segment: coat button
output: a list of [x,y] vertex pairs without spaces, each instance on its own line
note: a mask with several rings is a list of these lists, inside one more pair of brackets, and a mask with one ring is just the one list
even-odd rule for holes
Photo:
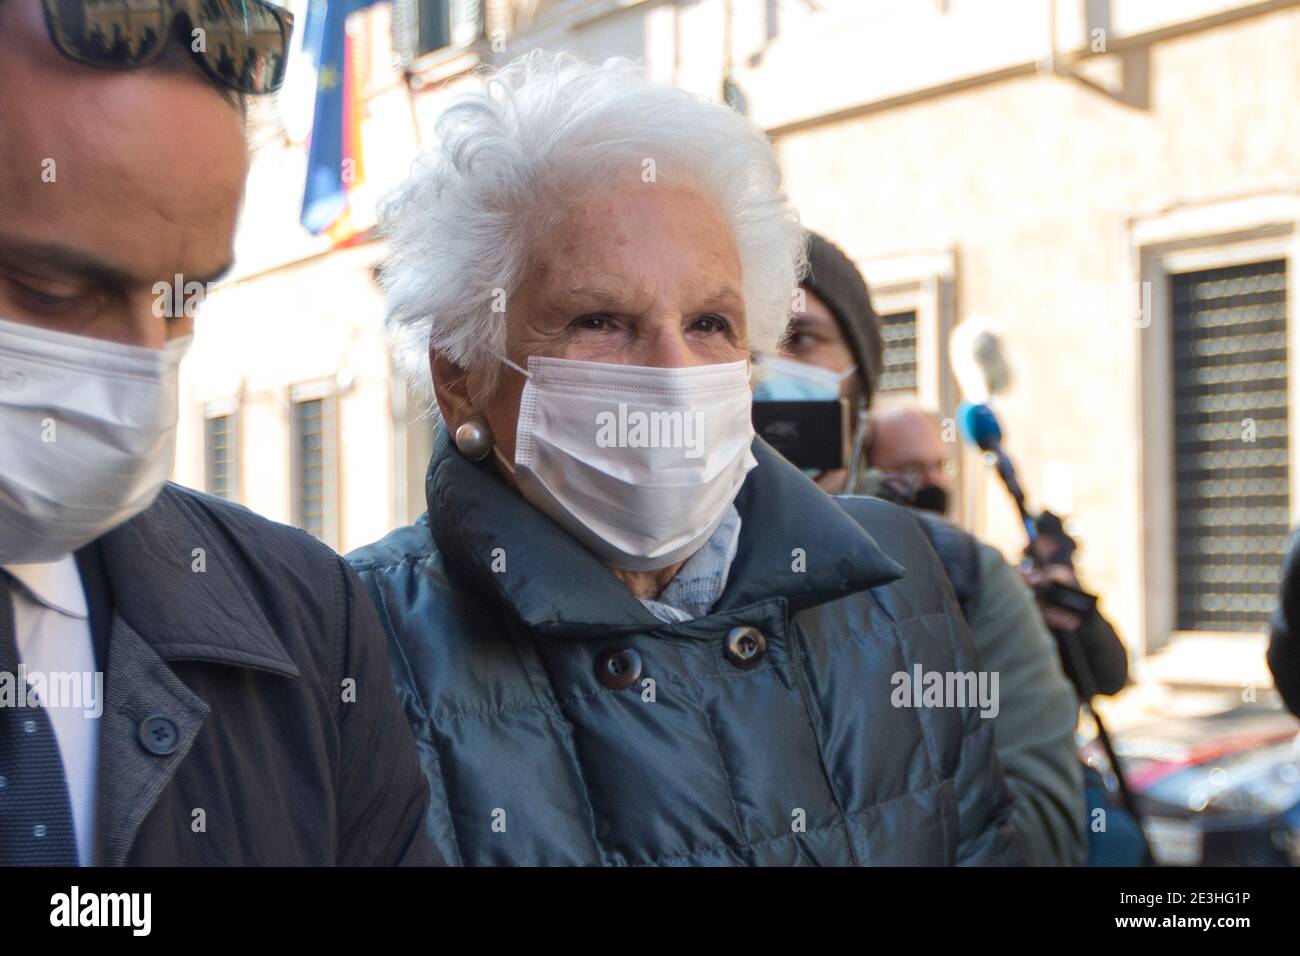
[[636,651],[629,649],[604,651],[597,659],[595,668],[597,677],[601,684],[610,690],[622,690],[634,685],[641,675],[641,658]]
[[726,644],[726,655],[737,667],[748,667],[759,663],[766,650],[766,638],[757,628],[746,626],[734,628],[728,632]]
[[159,756],[168,756],[178,749],[180,738],[177,726],[171,718],[161,715],[153,715],[143,719],[138,728],[138,739],[142,747],[149,753]]

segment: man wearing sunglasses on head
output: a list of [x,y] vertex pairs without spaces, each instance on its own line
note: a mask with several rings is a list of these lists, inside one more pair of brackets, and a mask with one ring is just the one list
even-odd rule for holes
[[167,484],[177,418],[177,370],[191,333],[191,318],[159,314],[154,284],[213,280],[228,268],[247,164],[242,97],[276,90],[282,78],[292,23],[287,12],[258,0],[164,3],[135,0],[0,0],[0,865],[136,865],[391,864],[436,862],[422,825],[428,796],[411,735],[389,680],[384,635],[362,587],[342,559],[310,537],[214,498]]

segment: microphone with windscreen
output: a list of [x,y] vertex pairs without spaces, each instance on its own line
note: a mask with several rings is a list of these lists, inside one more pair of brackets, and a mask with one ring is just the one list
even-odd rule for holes
[[949,339],[951,364],[966,399],[958,405],[957,422],[964,439],[989,455],[1001,480],[1016,504],[1031,545],[1036,539],[1036,524],[1025,503],[1025,495],[1017,477],[1014,465],[1001,447],[1002,431],[997,416],[987,402],[1010,385],[1011,373],[1000,336],[991,322],[984,318],[972,317],[953,330]]

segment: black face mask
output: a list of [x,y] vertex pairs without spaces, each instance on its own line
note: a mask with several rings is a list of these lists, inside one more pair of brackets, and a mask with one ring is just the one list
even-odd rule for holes
[[932,511],[941,515],[945,514],[948,506],[948,495],[942,487],[935,485],[925,485],[917,490],[912,499],[911,504],[915,508]]

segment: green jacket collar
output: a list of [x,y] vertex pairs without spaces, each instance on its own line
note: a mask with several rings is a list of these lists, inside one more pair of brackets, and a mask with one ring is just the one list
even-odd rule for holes
[[[490,460],[473,464],[457,452],[440,427],[425,485],[432,535],[449,568],[512,609],[520,620],[539,631],[582,637],[607,637],[664,627],[621,582],[578,541],[504,484]],[[784,597],[792,612],[896,580],[903,571],[840,506],[758,438],[752,448],[759,465],[750,471],[735,501],[742,520],[739,550],[715,614]]]

